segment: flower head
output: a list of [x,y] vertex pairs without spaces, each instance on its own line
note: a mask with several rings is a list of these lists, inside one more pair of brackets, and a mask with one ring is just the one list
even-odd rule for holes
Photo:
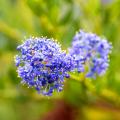
[[35,87],[38,92],[48,96],[52,95],[53,91],[56,90],[59,92],[63,89],[63,84],[65,76],[67,79],[69,76],[68,72],[72,70],[74,65],[73,66],[72,58],[70,55],[66,54],[66,52],[61,50],[61,49],[60,45],[53,40],[52,39],[42,38],[29,38],[21,45],[17,47],[17,50],[21,52],[20,53],[19,55],[16,55],[15,60],[16,66],[18,67],[17,71],[20,78],[21,76],[22,80],[22,83],[26,84],[30,87]]
[[109,65],[109,58],[108,56],[111,51],[112,45],[105,39],[100,38],[100,37],[95,34],[89,33],[87,33],[81,30],[81,31],[76,34],[73,39],[72,46],[69,50],[71,56],[73,56],[76,63],[76,67],[79,73],[80,72],[84,72],[87,66],[88,70],[89,69],[86,75],[87,77],[91,77],[95,78],[96,75],[102,75],[104,74],[106,70]]

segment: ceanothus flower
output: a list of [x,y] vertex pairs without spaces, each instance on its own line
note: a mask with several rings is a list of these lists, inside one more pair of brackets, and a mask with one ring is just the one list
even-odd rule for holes
[[28,85],[28,87],[33,87],[40,93],[47,96],[51,96],[54,91],[55,90],[59,92],[63,89],[63,86],[64,78],[68,78],[70,77],[68,73],[68,72],[73,70],[74,66],[73,62],[73,58],[64,51],[62,51],[60,45],[52,39],[48,39],[44,37],[40,38],[30,38],[25,41],[21,45],[17,47],[17,50],[20,51],[20,54],[16,55],[15,60],[15,61],[17,68],[18,75],[22,78],[22,83]]
[[76,67],[78,72],[86,72],[87,69],[87,73],[86,76],[88,77],[95,78],[97,74],[98,75],[103,75],[106,71],[109,65],[109,55],[111,51],[112,45],[107,40],[103,38],[103,39],[96,35],[97,34],[87,33],[83,31],[81,30],[74,36],[71,48],[69,50],[70,55],[73,56],[74,59],[76,63]]

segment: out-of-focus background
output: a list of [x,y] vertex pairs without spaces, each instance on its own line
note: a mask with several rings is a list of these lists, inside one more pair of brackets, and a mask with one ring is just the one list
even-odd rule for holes
[[[56,120],[55,117],[61,120],[120,120],[120,0],[0,0],[0,120],[40,120],[49,118],[49,120]],[[16,53],[17,55],[16,46],[18,45],[26,38],[32,36],[43,36],[52,37],[58,40],[61,44],[63,49],[67,49],[70,45],[72,38],[79,29],[83,29],[89,32],[93,32],[101,36],[105,36],[108,40],[112,42],[113,46],[113,50],[110,59],[110,66],[107,72],[104,77],[97,78],[96,80],[88,80],[86,83],[91,91],[85,91],[83,90],[79,81],[70,80],[65,83],[65,87],[63,92],[59,93],[55,93],[52,97],[44,97],[36,93],[36,91],[28,88],[20,84],[20,78],[17,77],[16,68],[14,64],[14,57]],[[52,115],[53,119],[49,117],[47,117]],[[87,92],[87,96],[85,96],[85,92]],[[60,119],[59,113],[62,115]]]

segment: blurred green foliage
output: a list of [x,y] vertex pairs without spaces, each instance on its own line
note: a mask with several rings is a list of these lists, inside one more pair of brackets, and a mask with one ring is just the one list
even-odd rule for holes
[[[76,105],[89,101],[93,101],[97,98],[95,96],[106,99],[107,101],[112,103],[120,107],[120,52],[119,54],[120,48],[120,0],[0,0],[0,120],[36,120],[40,119],[41,115],[46,112],[50,109],[52,104],[51,99],[57,99],[62,98],[67,100],[73,104]],[[110,57],[111,60],[109,69],[104,77],[97,78],[97,80],[86,80],[85,83],[88,87],[88,91],[84,91],[80,84],[80,81],[76,80],[76,81],[71,80],[66,82],[65,89],[62,93],[58,94],[55,93],[53,97],[49,99],[39,95],[33,90],[29,89],[20,85],[20,79],[17,77],[16,68],[14,64],[14,56],[17,52],[15,47],[22,42],[21,41],[27,37],[32,36],[43,36],[52,37],[58,40],[62,45],[63,49],[67,49],[70,45],[73,35],[80,29],[84,29],[85,31],[94,32],[100,36],[104,36],[113,43],[113,51]],[[86,115],[86,120],[93,120],[93,118],[96,120],[110,120],[120,119],[120,117],[116,112],[118,118],[108,116],[112,113],[108,113],[107,115],[102,114],[101,111],[96,112],[96,107],[95,111],[85,107],[84,110],[84,114],[89,113],[87,117]],[[87,94],[89,100],[84,101],[84,95]],[[96,119],[93,117],[92,118],[92,114],[96,114]],[[89,93],[89,90],[93,92]]]

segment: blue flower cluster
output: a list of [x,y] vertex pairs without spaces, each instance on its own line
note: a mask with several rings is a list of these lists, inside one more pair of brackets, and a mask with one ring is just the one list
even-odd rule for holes
[[103,38],[103,39],[99,37],[95,34],[89,33],[87,33],[81,30],[74,36],[71,48],[69,50],[70,55],[73,56],[76,63],[76,67],[78,72],[86,72],[87,69],[87,72],[86,76],[88,77],[95,78],[97,74],[98,75],[103,75],[108,67],[109,65],[109,56],[108,56],[111,51],[112,45],[107,40]]
[[33,87],[40,93],[47,96],[51,96],[52,94],[55,90],[59,92],[63,89],[63,87],[64,79],[70,77],[68,72],[77,70],[79,73],[84,72],[86,75],[86,77],[95,78],[97,74],[98,75],[103,75],[106,71],[109,65],[109,55],[111,51],[112,47],[111,43],[109,43],[106,39],[98,37],[96,34],[88,33],[85,32],[81,30],[74,36],[71,48],[69,48],[69,52],[68,55],[65,51],[61,50],[61,46],[55,41],[52,39],[48,39],[44,37],[40,38],[30,38],[25,41],[21,45],[17,47],[17,50],[21,52],[17,56],[16,54],[15,61],[17,68],[18,75],[22,78],[22,83],[28,85],[29,87]]
[[22,83],[28,85],[29,87],[33,87],[40,93],[47,96],[51,96],[54,91],[55,90],[59,92],[63,89],[63,86],[64,78],[69,78],[69,76],[68,72],[73,70],[74,67],[73,58],[64,51],[62,51],[60,45],[56,42],[54,40],[45,38],[44,37],[42,38],[30,38],[26,40],[23,44],[17,47],[17,50],[20,51],[20,54],[15,56],[15,62],[18,69],[17,70],[19,77],[23,78],[22,79]]

